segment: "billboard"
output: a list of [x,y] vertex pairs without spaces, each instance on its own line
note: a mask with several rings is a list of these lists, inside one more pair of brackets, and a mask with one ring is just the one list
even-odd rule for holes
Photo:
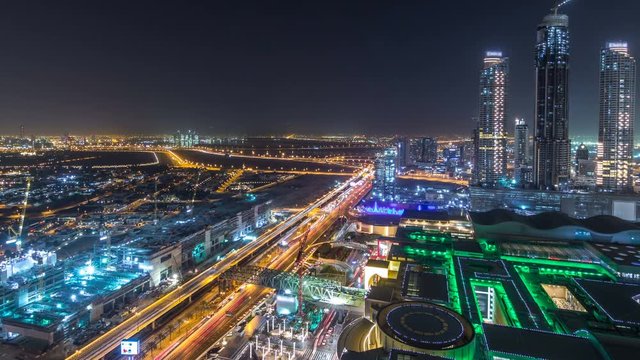
[[121,351],[121,355],[128,355],[132,356],[140,354],[139,353],[140,348],[139,344],[139,340],[131,339],[126,339],[121,341],[120,349]]

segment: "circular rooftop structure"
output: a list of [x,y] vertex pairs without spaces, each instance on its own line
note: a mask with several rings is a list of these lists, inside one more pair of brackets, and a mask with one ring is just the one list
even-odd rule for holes
[[402,302],[388,305],[378,313],[377,320],[379,328],[388,336],[397,341],[415,348],[430,350],[448,350],[462,347],[472,342],[475,334],[472,326],[466,319],[456,312],[445,307],[426,302]]

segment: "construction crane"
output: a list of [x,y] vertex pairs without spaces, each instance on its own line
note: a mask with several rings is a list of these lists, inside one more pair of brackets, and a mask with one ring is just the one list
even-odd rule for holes
[[158,204],[157,200],[158,188],[158,177],[156,176],[154,180],[154,218],[153,222],[154,226],[158,224]]
[[7,243],[11,243],[15,242],[17,251],[20,252],[22,243],[21,239],[25,220],[28,203],[28,199],[31,185],[31,178],[27,176],[26,180],[27,182],[25,191],[25,195],[22,206],[22,211],[20,216],[19,221],[18,229],[16,230],[9,226],[9,235],[14,239],[10,239]]
[[99,240],[101,241],[105,241],[106,248],[108,256],[110,256],[111,248],[111,232],[106,226],[104,218],[104,210],[103,210],[100,216],[99,233]]
[[305,232],[300,242],[299,250],[296,258],[295,265],[297,269],[298,275],[298,316],[302,319],[304,318],[303,305],[303,288],[304,268],[303,264],[304,260],[304,256],[306,244],[310,230],[310,228],[305,231]]
[[193,210],[198,187],[199,183],[200,175],[201,177],[201,173],[199,170],[198,172],[195,184],[194,185],[192,198],[190,204],[187,208],[187,213],[189,213]]
[[565,5],[571,1],[572,0],[558,0],[555,6],[551,8],[551,10],[556,16],[558,13],[559,8]]

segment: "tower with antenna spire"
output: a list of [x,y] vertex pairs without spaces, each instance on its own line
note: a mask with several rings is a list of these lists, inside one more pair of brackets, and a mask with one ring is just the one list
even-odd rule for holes
[[551,8],[551,12],[555,15],[558,15],[558,12],[559,8],[565,5],[571,1],[572,0],[558,0],[555,5]]
[[549,14],[544,17],[542,23],[538,26],[535,56],[536,80],[535,131],[534,156],[534,181],[538,188],[543,189],[558,190],[568,185],[570,170],[569,111],[569,61],[570,57],[569,44],[569,19],[567,15],[558,13],[559,9],[567,4],[570,0],[558,1]]

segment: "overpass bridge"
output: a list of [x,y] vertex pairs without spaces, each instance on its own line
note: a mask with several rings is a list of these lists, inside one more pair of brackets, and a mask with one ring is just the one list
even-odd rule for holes
[[[364,289],[343,286],[336,281],[310,276],[305,276],[303,280],[303,296],[305,300],[316,304],[320,306],[330,307],[333,309],[341,309],[358,312],[364,312],[364,301],[366,293]],[[290,290],[293,295],[298,292],[299,279],[297,274],[278,270],[255,266],[236,266],[222,275],[223,279],[236,281],[244,283],[248,283],[280,290]]]
[[[86,359],[101,359],[107,355],[120,344],[120,340],[132,337],[148,326],[154,327],[157,320],[184,302],[190,302],[194,295],[204,290],[228,270],[242,265],[260,255],[262,250],[280,240],[292,236],[307,223],[309,215],[317,209],[345,198],[340,195],[347,193],[357,197],[361,190],[369,186],[370,171],[366,169],[357,174],[349,181],[332,190],[299,212],[293,215],[275,227],[266,231],[256,239],[196,275],[173,290],[165,294],[133,315],[67,356],[67,360]],[[363,180],[362,186],[352,187],[351,183]]]

